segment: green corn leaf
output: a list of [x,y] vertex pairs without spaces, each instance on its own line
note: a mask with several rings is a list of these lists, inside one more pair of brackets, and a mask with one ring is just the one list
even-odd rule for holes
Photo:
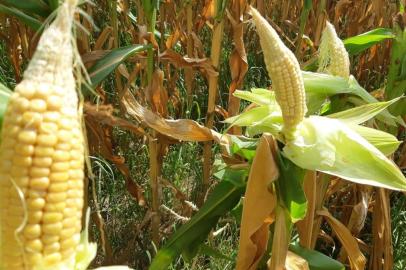
[[326,97],[333,95],[347,93],[351,93],[350,85],[345,79],[340,77],[322,73],[310,72],[306,71],[302,71],[302,75],[304,80],[304,84],[306,92],[320,95],[324,95]]
[[273,116],[278,117],[279,113],[275,113],[274,111],[274,107],[270,106],[261,106],[249,110],[238,115],[233,117],[228,118],[223,122],[231,124],[229,128],[236,125],[239,126],[250,126],[262,121],[266,118],[273,115]]
[[217,185],[205,203],[196,214],[192,217],[190,221],[180,227],[168,240],[164,246],[158,251],[149,268],[151,270],[160,270],[167,269],[173,260],[174,260],[183,252],[199,245],[204,241],[211,230],[217,223],[218,219],[226,213],[233,209],[238,202],[245,189],[245,185],[234,185],[236,181],[243,184],[247,176],[247,170],[234,170],[226,169],[220,174],[215,175],[222,177],[222,181]]
[[230,151],[232,155],[237,154],[242,157],[246,159],[250,162],[250,164],[254,157],[256,152],[256,148],[258,144],[258,140],[257,139],[245,138],[239,138],[236,136],[231,136],[231,140],[232,142]]
[[389,101],[372,103],[360,106],[340,112],[328,115],[329,118],[333,118],[338,119],[348,124],[360,124],[367,121],[382,112],[388,107],[401,99],[403,97],[399,97]]
[[116,68],[124,61],[129,57],[135,54],[142,52],[151,47],[151,45],[130,45],[124,47],[118,48],[111,51],[103,57],[98,60],[88,71],[91,81],[91,87],[94,88],[100,83]]
[[284,205],[291,218],[291,222],[294,223],[304,218],[306,214],[307,206],[307,200],[303,188],[303,183],[305,172],[305,170],[297,166],[288,159],[280,155],[279,154],[278,165],[280,174],[277,181],[278,193],[283,202]]
[[59,0],[48,0],[49,5],[51,9],[52,10],[56,10],[59,6],[60,2],[59,4]]
[[354,124],[350,124],[349,127],[360,135],[379,150],[386,156],[393,154],[399,146],[401,142],[397,140],[397,138],[391,134],[376,129]]
[[276,101],[274,92],[266,89],[256,88],[254,88],[250,90],[252,91],[246,91],[236,90],[233,95],[241,99],[249,101],[258,105],[275,105],[279,107],[279,106]]
[[371,47],[376,44],[381,42],[387,39],[393,39],[395,36],[391,30],[392,29],[381,28],[377,28],[362,34],[352,37],[348,38],[343,41],[346,49],[350,55],[356,55]]
[[317,251],[304,248],[297,244],[292,244],[289,248],[290,250],[306,260],[308,262],[310,270],[345,270],[345,266],[339,262]]
[[316,116],[312,116],[305,119],[298,128],[297,135],[293,141],[287,143],[283,149],[284,155],[300,167],[310,170],[315,170],[340,177],[349,181],[365,185],[371,185],[396,190],[406,190],[406,180],[404,176],[397,166],[375,147],[355,131],[350,128],[339,120]]
[[[359,84],[356,80],[354,76],[351,75],[349,80],[350,86],[352,90],[352,93],[360,97],[365,101],[368,103],[374,103],[378,102],[378,100],[362,87]],[[377,116],[377,119],[385,123],[392,126],[396,126],[397,124],[396,125],[397,122],[401,124],[403,124],[401,122],[397,121],[396,117],[395,117],[386,110],[382,112],[381,113],[381,114]]]
[[40,21],[33,17],[28,15],[20,10],[16,8],[12,7],[8,7],[2,4],[0,4],[0,13],[4,13],[9,15],[14,16],[31,28],[35,31],[37,31],[41,28],[42,24]]
[[9,7],[13,7],[21,11],[22,12],[46,18],[51,13],[51,9],[50,8],[44,1],[40,0],[23,0],[19,1],[13,0],[0,0],[0,3],[4,5]]

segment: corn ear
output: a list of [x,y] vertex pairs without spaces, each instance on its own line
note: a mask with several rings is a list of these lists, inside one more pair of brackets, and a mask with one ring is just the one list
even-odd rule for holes
[[22,269],[27,270],[47,268],[52,269],[62,269],[60,265],[72,265],[67,269],[73,269],[76,251],[80,238],[84,188],[83,184],[84,172],[84,141],[78,107],[78,100],[73,72],[72,23],[77,0],[67,0],[59,9],[54,22],[43,32],[35,53],[24,74],[22,82],[16,86],[7,106],[1,135],[0,162],[0,269]]
[[350,63],[348,54],[342,41],[338,36],[333,25],[326,20],[326,25],[323,31],[321,41],[319,48],[319,66],[318,71],[341,77],[348,80],[350,75]]
[[304,84],[299,64],[295,56],[283,43],[276,32],[271,26],[260,14],[256,9],[251,8],[251,12],[256,28],[258,34],[260,38],[260,43],[264,54],[264,58],[268,73],[272,81],[272,85],[278,103],[281,108],[284,122],[283,133],[288,142],[293,137],[297,125],[302,122],[307,111]]

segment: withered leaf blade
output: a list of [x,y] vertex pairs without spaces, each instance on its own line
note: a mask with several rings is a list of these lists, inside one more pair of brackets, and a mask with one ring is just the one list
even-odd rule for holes
[[171,120],[165,119],[140,105],[135,99],[130,92],[126,92],[123,98],[123,104],[126,109],[128,114],[142,122],[149,127],[164,135],[171,137],[178,140],[187,141],[210,141],[214,140],[218,141],[221,135],[214,131],[203,126],[192,120],[187,119]]
[[366,259],[360,250],[357,242],[355,238],[351,234],[349,230],[338,220],[332,216],[330,212],[326,209],[322,209],[324,210],[317,211],[317,214],[325,217],[327,221],[333,230],[336,234],[342,244],[348,255],[349,261],[350,261],[351,269],[360,270],[365,269]]
[[275,146],[273,138],[269,135],[263,135],[257,148],[255,157],[250,170],[243,206],[243,210],[241,223],[239,247],[236,270],[255,270],[266,250],[269,234],[269,224],[273,221],[267,218],[273,214],[276,203],[276,195],[272,190],[268,189],[269,185],[279,177],[279,171],[274,158],[273,150]]
[[160,58],[167,60],[169,60],[174,66],[178,68],[191,67],[198,68],[203,70],[210,76],[218,76],[218,72],[216,70],[213,66],[211,60],[207,58],[194,58],[184,57],[174,51],[170,49],[166,49],[161,55],[160,53]]
[[146,89],[146,96],[148,101],[151,105],[153,112],[157,113],[163,117],[167,116],[167,109],[168,95],[167,91],[164,87],[163,83],[164,79],[164,73],[160,68],[155,69],[155,70],[153,74],[151,85],[149,85]]

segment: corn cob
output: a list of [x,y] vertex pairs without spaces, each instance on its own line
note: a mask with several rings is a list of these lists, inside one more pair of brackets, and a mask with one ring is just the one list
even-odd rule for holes
[[318,72],[325,72],[335,76],[339,76],[348,80],[350,75],[350,63],[348,54],[342,41],[338,36],[333,25],[326,20],[326,25],[323,31],[321,41],[319,48],[319,65]]
[[260,14],[256,9],[251,8],[252,17],[256,26],[257,32],[260,38],[260,43],[264,54],[264,58],[268,73],[272,81],[272,87],[275,92],[276,99],[281,109],[284,122],[283,133],[287,141],[292,137],[297,125],[302,121],[307,111],[305,96],[304,84],[299,64],[295,56],[283,43],[276,32],[271,26]]
[[71,29],[77,0],[67,0],[60,8],[54,22],[43,32],[34,56],[25,72],[22,82],[17,85],[9,101],[5,115],[1,134],[0,163],[0,269],[26,270],[37,269],[61,269],[58,265],[69,260],[73,260],[80,237],[84,189],[83,185],[84,171],[84,139],[82,134],[78,102],[73,73],[73,54]]

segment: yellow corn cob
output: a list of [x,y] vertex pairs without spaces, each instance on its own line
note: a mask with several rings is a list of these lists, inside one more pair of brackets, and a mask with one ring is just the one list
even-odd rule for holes
[[264,54],[264,58],[268,73],[272,81],[272,88],[274,89],[276,99],[281,108],[284,122],[283,133],[288,140],[292,137],[297,125],[302,121],[307,111],[305,96],[304,84],[299,64],[295,56],[283,43],[276,32],[271,26],[260,14],[256,9],[251,8],[252,16],[259,36],[262,49]]
[[78,108],[78,101],[73,74],[73,54],[71,30],[74,10],[77,0],[68,0],[62,5],[54,22],[43,33],[34,56],[25,72],[22,82],[17,85],[10,99],[5,115],[1,134],[0,163],[0,269],[15,270],[48,269],[61,269],[58,265],[69,260],[73,260],[80,237],[83,201],[84,155],[84,141],[82,133]]
[[318,72],[325,72],[335,76],[339,76],[346,79],[349,79],[350,73],[350,63],[348,54],[342,41],[338,36],[333,25],[326,20],[326,25],[324,30],[323,30],[321,42],[319,48],[319,65]]

